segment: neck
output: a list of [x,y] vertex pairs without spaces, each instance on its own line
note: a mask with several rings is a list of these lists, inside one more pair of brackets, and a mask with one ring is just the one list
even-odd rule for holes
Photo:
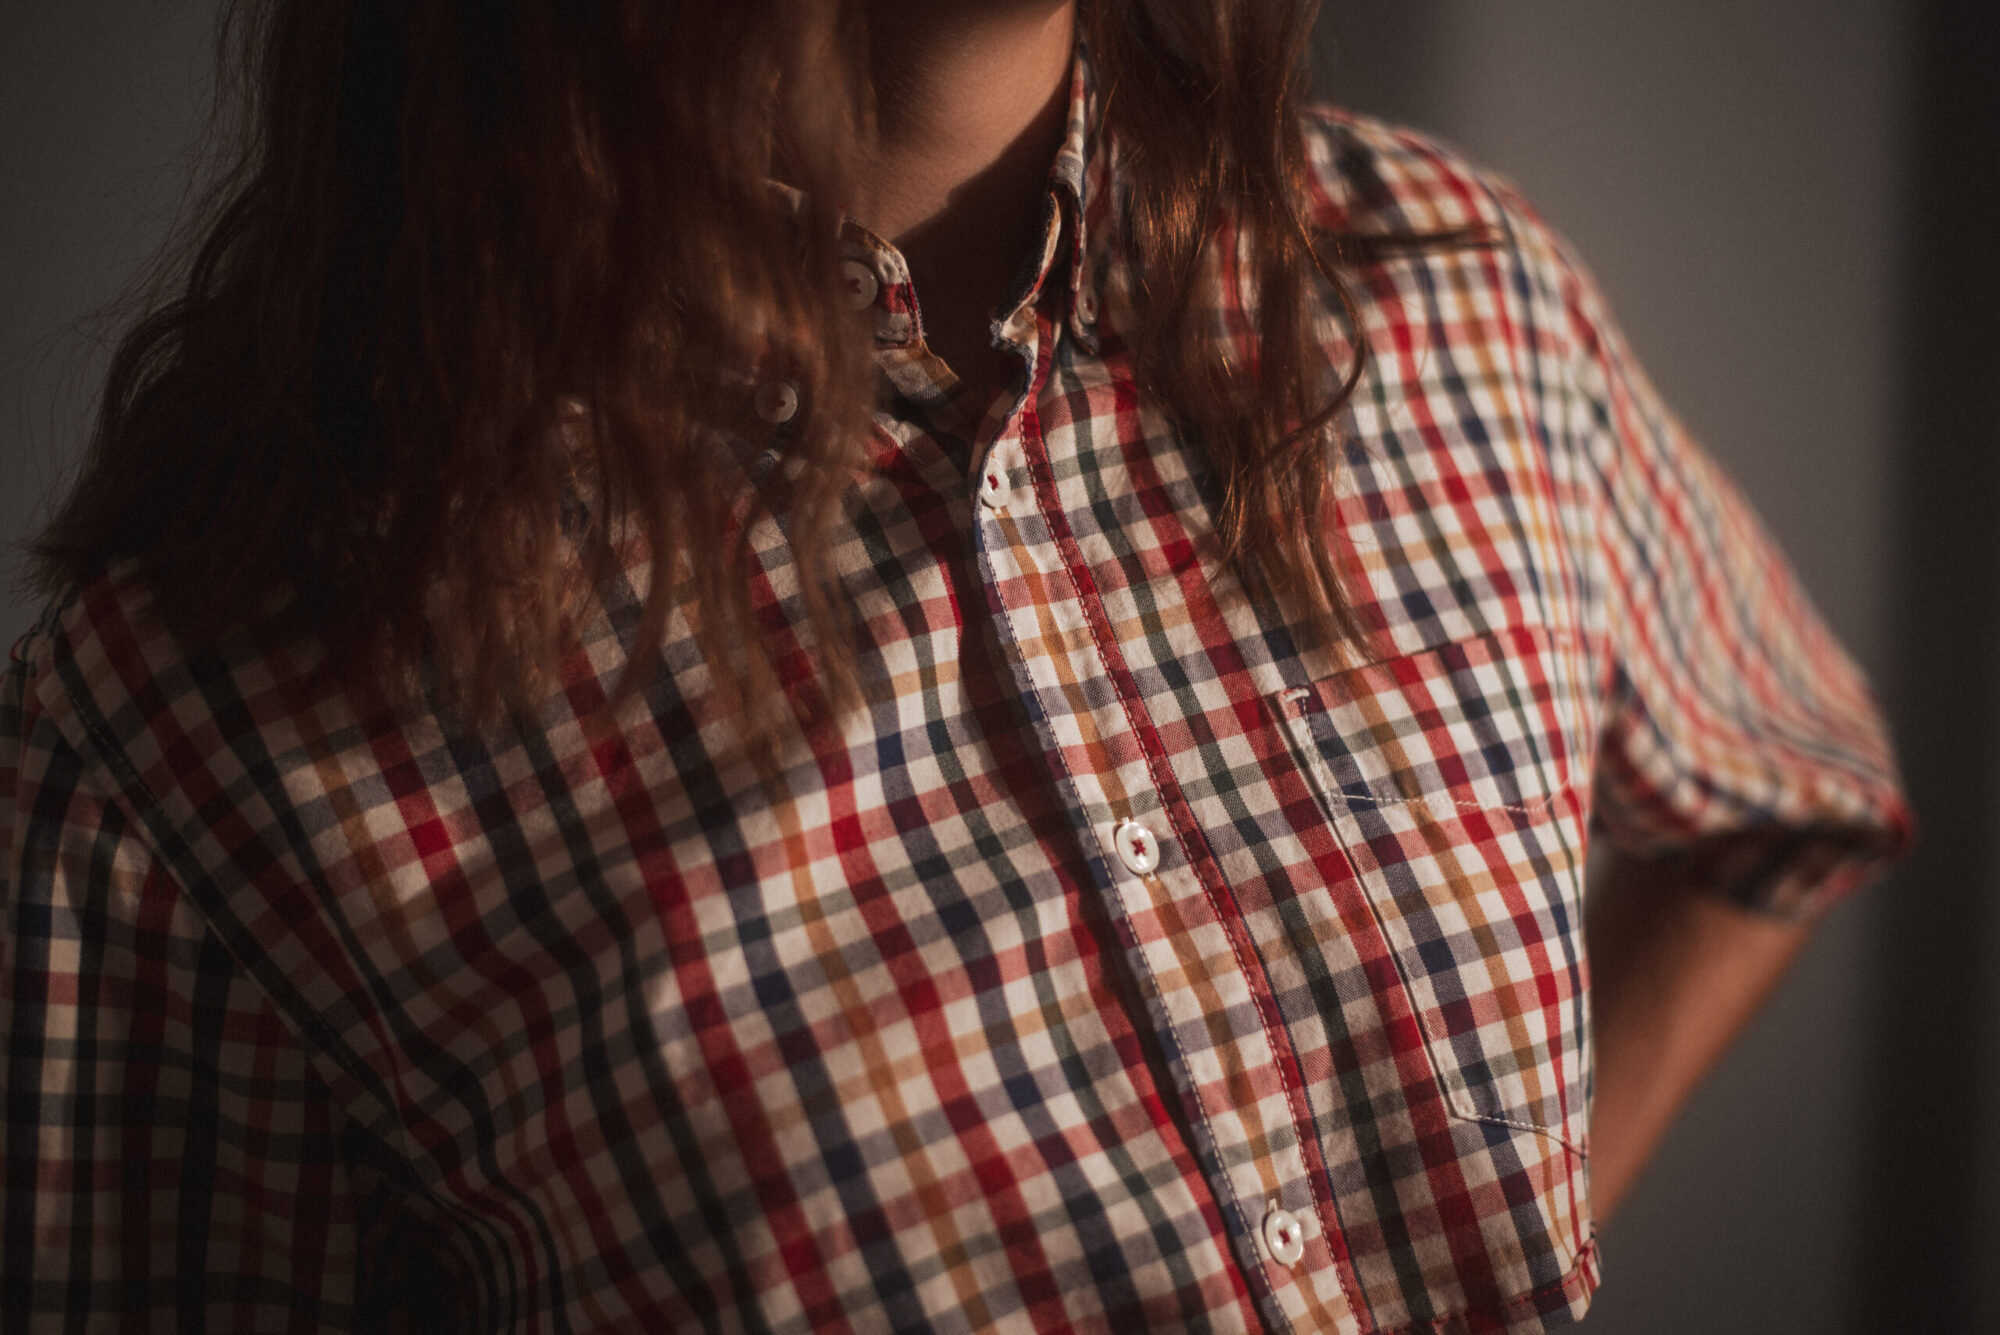
[[944,220],[976,194],[986,204],[997,194],[1012,193],[1038,206],[1043,179],[1061,133],[1074,36],[1075,0],[870,0],[868,14],[876,126],[858,181],[856,213],[880,234],[899,244],[913,232]]
[[875,132],[859,172],[855,216],[902,250],[921,304],[926,344],[979,399],[1018,371],[1011,358],[993,348],[988,319],[1015,274],[1040,240],[1048,169],[1064,133],[1074,36],[1075,0],[869,0],[870,64],[875,97]]

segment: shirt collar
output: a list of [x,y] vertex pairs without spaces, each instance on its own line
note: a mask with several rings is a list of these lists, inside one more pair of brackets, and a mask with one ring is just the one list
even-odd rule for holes
[[[1044,237],[1034,263],[1024,268],[1013,295],[994,312],[1005,334],[1023,340],[1032,329],[1035,309],[1059,268],[1066,270],[1064,314],[1071,333],[1092,350],[1096,349],[1097,291],[1103,265],[1093,262],[1092,236],[1103,229],[1109,155],[1102,144],[1095,84],[1086,52],[1080,42],[1072,64],[1066,131],[1049,170]],[[905,261],[895,247],[852,220],[843,234],[851,287],[858,307],[872,307],[875,342],[883,347],[908,347],[917,337],[917,302]]]
[[1045,237],[1041,261],[1022,303],[1031,308],[1058,264],[1066,263],[1067,285],[1065,313],[1072,333],[1094,349],[1097,306],[1098,266],[1091,263],[1093,223],[1101,225],[1102,217],[1093,217],[1093,205],[1104,201],[1109,153],[1102,144],[1094,75],[1084,45],[1079,42],[1073,61],[1066,132],[1048,173],[1051,233]]

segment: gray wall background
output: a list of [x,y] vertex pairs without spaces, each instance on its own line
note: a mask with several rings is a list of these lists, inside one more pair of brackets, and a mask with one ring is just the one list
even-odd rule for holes
[[38,608],[16,587],[21,566],[15,546],[31,530],[87,433],[90,406],[119,325],[114,311],[165,235],[186,193],[209,101],[215,0],[0,0],[0,544],[0,639],[10,644],[29,627]]
[[[1645,1332],[1984,1331],[2000,1308],[2000,1138],[1982,1113],[2000,1094],[2000,1033],[1991,978],[1999,962],[2000,732],[1995,726],[2000,396],[2000,290],[1990,249],[2000,163],[1994,7],[1862,0],[1625,0],[1331,0],[1319,74],[1333,98],[1431,130],[1514,178],[1593,264],[1653,378],[1764,513],[1826,615],[1874,674],[1898,724],[1926,843],[1903,873],[1832,915],[1779,995],[1691,1106],[1605,1240],[1606,1281],[1589,1325],[1604,1334]],[[213,0],[8,0],[0,9],[0,541],[24,537],[79,444],[113,320],[92,319],[129,284],[181,201],[206,98]],[[33,619],[11,548],[1,559],[0,638],[11,642]]]

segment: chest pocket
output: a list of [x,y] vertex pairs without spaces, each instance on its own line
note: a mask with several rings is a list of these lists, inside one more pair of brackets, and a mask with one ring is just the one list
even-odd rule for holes
[[1582,1131],[1583,988],[1581,952],[1582,828],[1565,737],[1571,664],[1563,642],[1540,628],[1510,628],[1371,663],[1278,693],[1272,704],[1352,864],[1396,959],[1441,1090],[1454,1114],[1553,1134],[1573,1146]]

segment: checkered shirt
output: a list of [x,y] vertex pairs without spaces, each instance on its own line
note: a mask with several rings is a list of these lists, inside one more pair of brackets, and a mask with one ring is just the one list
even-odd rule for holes
[[[1115,145],[1097,143],[1081,67],[1037,265],[995,327],[1023,373],[985,409],[927,351],[906,264],[886,243],[852,232],[886,393],[834,555],[860,641],[863,703],[834,719],[816,710],[783,514],[751,527],[756,611],[796,706],[771,755],[741,746],[684,621],[672,624],[659,676],[609,732],[586,728],[631,653],[646,567],[614,583],[539,714],[489,735],[332,686],[315,647],[245,629],[209,653],[178,651],[129,569],[74,590],[18,645],[0,697],[0,1088],[6,1107],[0,1329],[24,1330],[1533,1331],[1580,1316],[1598,1275],[1588,1190],[1590,1015],[1581,915],[1587,840],[1680,860],[1689,878],[1758,909],[1811,914],[1901,847],[1909,824],[1868,691],[1733,488],[1660,405],[1579,266],[1511,190],[1422,138],[1337,112],[1309,118],[1315,209],[1329,227],[1492,230],[1492,246],[1387,260],[1354,272],[1373,362],[1341,425],[1337,519],[1378,644],[1347,656],[1309,647],[1294,615],[1216,558],[1214,475],[1133,378]],[[1228,222],[1216,248],[1217,337],[1246,327]],[[1328,357],[1344,363],[1348,335],[1326,317]]]

